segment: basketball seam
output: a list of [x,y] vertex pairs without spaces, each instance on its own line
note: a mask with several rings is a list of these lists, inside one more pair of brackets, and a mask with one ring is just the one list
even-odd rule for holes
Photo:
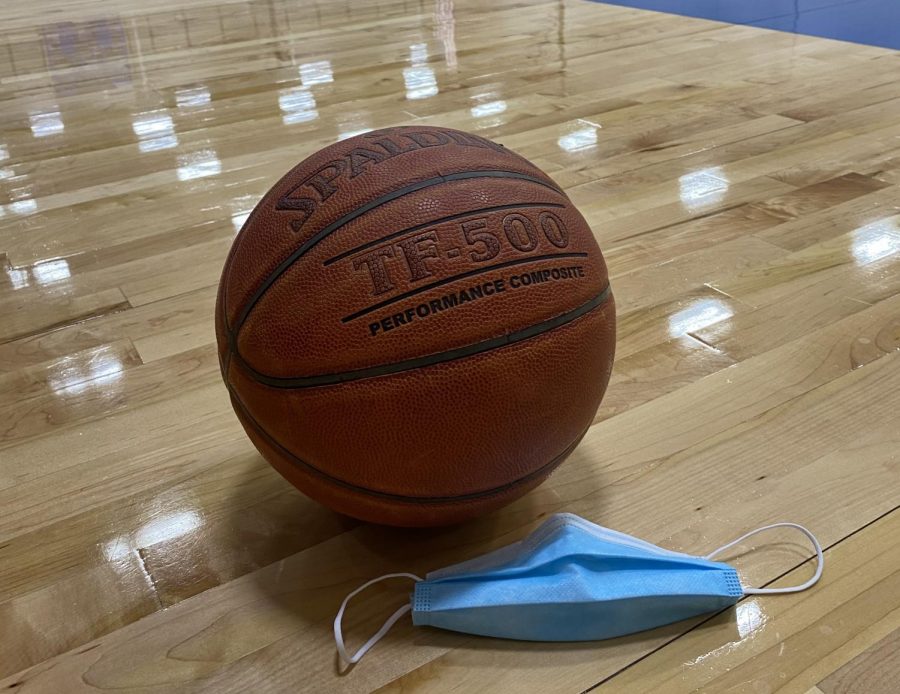
[[389,299],[369,306],[342,318],[341,322],[346,323],[390,305],[447,284],[495,270],[529,263],[562,258],[583,258],[588,256],[588,252],[573,252],[571,253],[555,253],[516,259],[481,267],[442,279],[395,296]]
[[[248,235],[244,233],[252,224],[257,215],[261,213],[262,204],[266,199],[271,191],[277,189],[305,165],[309,158],[307,158],[293,166],[276,181],[270,190],[251,211],[234,240],[234,251],[235,256]],[[371,131],[365,136],[380,136],[387,131],[403,129],[409,127],[416,129],[436,130],[440,132],[463,132],[456,129],[431,126],[399,126],[401,127],[385,128]],[[532,163],[519,154],[507,149],[501,143],[504,152],[519,159],[532,168],[536,168]],[[225,325],[228,325],[227,314],[227,291],[223,299],[225,318]],[[560,189],[554,189],[565,197],[565,193]],[[401,155],[407,153],[401,151]],[[538,170],[540,174],[544,172]]]
[[382,205],[423,189],[458,180],[465,180],[475,178],[511,178],[539,184],[561,195],[565,195],[559,188],[542,179],[518,172],[502,170],[472,170],[443,175],[417,182],[384,194],[359,206],[327,225],[300,245],[272,271],[250,297],[241,310],[231,332],[236,335],[240,330],[255,306],[277,279],[281,276],[298,260],[320,242],[343,226],[366,213]]
[[611,296],[611,288],[608,283],[600,293],[588,301],[573,309],[517,331],[450,350],[367,368],[335,373],[301,377],[276,377],[261,373],[245,362],[236,350],[233,354],[234,363],[239,365],[253,381],[272,387],[283,389],[299,389],[332,385],[400,373],[460,359],[488,352],[532,338],[568,324],[586,314],[605,304]]
[[590,428],[590,423],[582,433],[559,454],[540,467],[512,481],[490,489],[450,496],[413,496],[380,491],[352,483],[329,474],[292,453],[281,444],[261,426],[249,412],[232,387],[228,386],[234,404],[246,418],[256,432],[281,453],[291,462],[329,483],[369,496],[412,504],[462,503],[497,496],[538,478],[543,474],[549,475],[577,446]]

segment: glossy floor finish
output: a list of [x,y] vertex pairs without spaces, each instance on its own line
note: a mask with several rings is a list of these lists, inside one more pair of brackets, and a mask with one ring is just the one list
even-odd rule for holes
[[895,0],[601,0],[613,4],[748,25],[891,48],[900,49],[900,3]]
[[[459,691],[514,692],[885,692],[900,680],[900,427],[900,55],[888,50],[587,2],[406,0],[298,2],[39,0],[0,8],[0,205],[0,689],[4,692],[134,692]],[[589,219],[607,256],[621,317],[614,378],[594,426],[574,454],[545,485],[502,511],[462,527],[417,532],[374,527],[334,515],[298,494],[260,459],[235,419],[218,374],[211,324],[215,290],[225,252],[255,201],[290,165],[339,136],[400,123],[436,123],[478,132],[521,152],[553,175]],[[804,595],[748,598],[728,612],[609,642],[568,644],[513,643],[398,625],[357,668],[339,675],[330,623],[343,596],[366,579],[394,570],[422,573],[518,539],[547,515],[563,509],[673,549],[701,554],[755,526],[785,519],[809,525],[827,548],[822,584]],[[810,548],[786,533],[729,556],[752,585],[788,585],[811,575]],[[408,585],[398,583],[359,596],[346,624],[352,648],[406,598]]]

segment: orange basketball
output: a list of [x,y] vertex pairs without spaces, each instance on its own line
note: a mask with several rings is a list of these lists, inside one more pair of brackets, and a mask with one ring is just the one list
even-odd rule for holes
[[500,507],[540,484],[572,451],[591,424],[609,378],[614,353],[615,313],[604,260],[587,223],[554,181],[524,158],[484,138],[451,129],[421,126],[378,130],[330,145],[294,167],[260,200],[237,237],[224,267],[217,300],[216,325],[221,369],[238,417],[259,451],[284,477],[309,496],[339,512],[382,524],[421,526],[455,523]]

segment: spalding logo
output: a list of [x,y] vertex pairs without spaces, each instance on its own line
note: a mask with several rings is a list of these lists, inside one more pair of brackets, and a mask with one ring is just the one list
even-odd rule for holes
[[365,136],[371,140],[366,146],[355,147],[340,158],[329,161],[304,180],[292,188],[278,200],[275,209],[279,211],[288,211],[294,214],[289,226],[298,233],[310,217],[318,208],[320,204],[337,192],[345,182],[389,159],[413,150],[454,144],[470,147],[488,148],[497,151],[506,152],[505,148],[484,138],[463,132],[426,130],[420,131],[408,131],[402,128],[402,132],[387,130],[377,131]]

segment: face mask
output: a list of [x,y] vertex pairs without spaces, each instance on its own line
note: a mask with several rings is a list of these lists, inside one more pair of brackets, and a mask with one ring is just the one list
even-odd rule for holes
[[[413,623],[473,634],[531,641],[580,641],[610,638],[648,629],[730,607],[745,595],[804,591],[816,583],[822,574],[824,559],[821,547],[810,531],[793,523],[779,523],[754,530],[702,557],[667,550],[631,536],[596,525],[572,514],[563,513],[552,516],[523,540],[484,555],[428,574],[425,579],[409,573],[393,573],[371,580],[345,597],[333,625],[338,654],[347,663],[356,663],[406,613],[412,611]],[[735,568],[711,559],[757,533],[777,527],[790,527],[802,531],[814,545],[818,564],[813,578],[796,587],[763,589],[743,587]],[[340,623],[349,600],[374,582],[403,576],[417,581],[410,603],[397,610],[374,635],[351,657],[346,650]]]

